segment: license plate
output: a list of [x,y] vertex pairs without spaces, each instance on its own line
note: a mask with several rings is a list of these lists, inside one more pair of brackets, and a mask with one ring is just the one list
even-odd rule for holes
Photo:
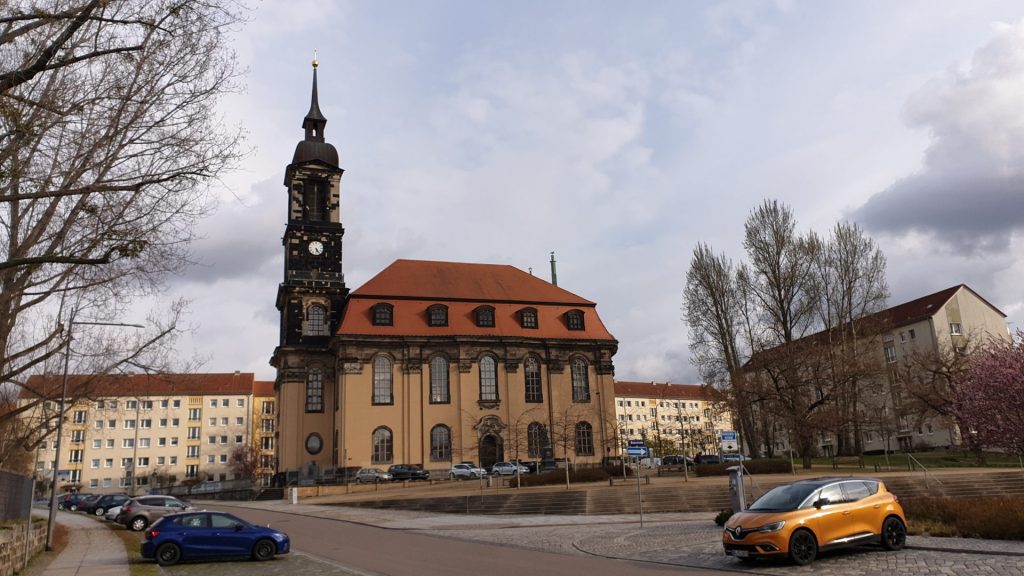
[[735,549],[727,551],[727,553],[732,556],[740,558],[745,558],[749,556],[749,551],[746,550]]

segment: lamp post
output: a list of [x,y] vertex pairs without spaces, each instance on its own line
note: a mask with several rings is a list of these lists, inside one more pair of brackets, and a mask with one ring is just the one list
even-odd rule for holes
[[58,410],[57,435],[55,445],[55,455],[51,486],[50,507],[47,526],[46,545],[46,550],[50,552],[53,548],[53,528],[56,518],[57,506],[56,493],[60,463],[64,415],[66,410],[69,363],[73,330],[75,325],[116,326],[123,327],[144,328],[144,326],[137,324],[82,321],[69,320],[67,338],[65,346],[65,353],[60,404]]

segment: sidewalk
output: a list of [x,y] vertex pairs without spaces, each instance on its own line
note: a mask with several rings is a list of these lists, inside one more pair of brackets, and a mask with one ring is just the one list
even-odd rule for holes
[[48,576],[129,576],[130,572],[127,555],[122,541],[111,529],[108,523],[99,522],[82,514],[60,511],[57,516],[57,522],[67,528],[69,540],[67,545],[40,573],[36,567],[30,568],[30,574],[44,574]]

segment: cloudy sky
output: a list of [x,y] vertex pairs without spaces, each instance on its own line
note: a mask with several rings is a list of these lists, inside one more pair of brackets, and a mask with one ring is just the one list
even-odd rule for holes
[[228,121],[244,123],[253,152],[240,172],[225,176],[218,213],[206,221],[195,253],[203,263],[172,283],[168,295],[190,298],[192,334],[182,342],[181,354],[205,357],[207,371],[250,371],[272,380],[268,361],[277,342],[279,317],[273,302],[282,271],[286,194],[282,181],[309,105],[312,52],[319,49],[320,105],[328,121],[325,135],[341,152],[346,284],[353,290],[397,258],[506,263],[548,278],[550,251],[557,253],[559,285],[598,303],[598,313],[621,344],[615,362],[618,379],[696,382],[680,308],[683,279],[696,241],[742,259],[742,225],[749,212],[766,197],[792,205],[802,229],[825,233],[838,219],[856,220],[879,242],[887,256],[892,305],[963,282],[967,283],[1007,314],[1014,327],[1024,327],[1024,9],[1020,1],[903,1],[545,2],[264,0],[237,35],[236,50],[247,71],[245,92],[223,102]]

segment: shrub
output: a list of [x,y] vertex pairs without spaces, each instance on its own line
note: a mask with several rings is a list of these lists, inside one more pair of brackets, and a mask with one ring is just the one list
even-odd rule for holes
[[915,498],[902,501],[910,526],[914,532],[926,532],[934,536],[946,535],[987,539],[1024,540],[1024,497],[1016,496],[1000,497],[954,498]]
[[721,527],[724,526],[725,522],[733,515],[733,511],[730,509],[724,509],[716,515],[714,520],[715,524]]
[[[607,481],[610,476],[621,476],[621,467],[607,467],[605,468],[582,468],[570,469],[569,477],[571,483]],[[521,486],[535,486],[564,484],[566,475],[563,469],[545,472],[540,474],[521,475]],[[627,468],[627,475],[633,472]]]
[[[745,461],[742,463],[750,474],[758,474],[791,473],[790,461],[782,459],[757,459]],[[695,469],[697,476],[720,476],[729,474],[727,469],[738,464],[736,463],[723,463],[719,464],[700,464],[696,465]]]

